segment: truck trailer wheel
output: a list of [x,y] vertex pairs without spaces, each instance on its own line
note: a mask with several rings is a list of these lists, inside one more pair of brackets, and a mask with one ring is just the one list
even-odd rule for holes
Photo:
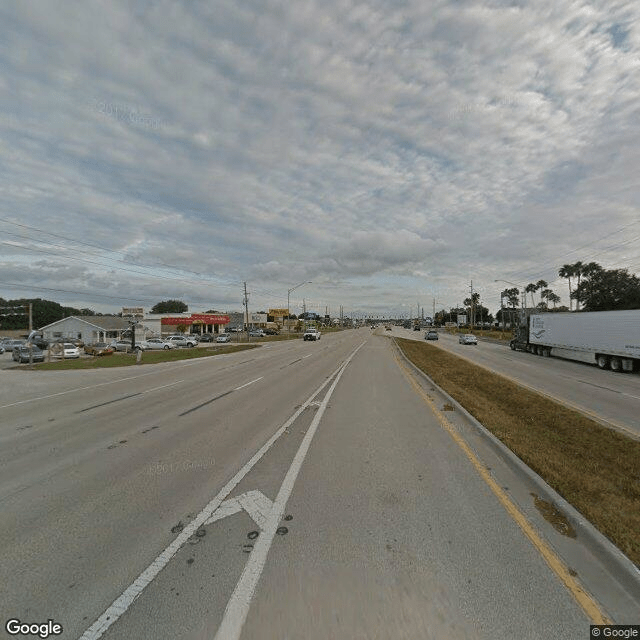
[[603,355],[598,355],[596,359],[597,365],[600,369],[607,369],[609,365],[609,361],[607,356]]
[[616,372],[620,372],[622,369],[622,363],[620,358],[616,357],[612,357],[610,362],[611,370]]

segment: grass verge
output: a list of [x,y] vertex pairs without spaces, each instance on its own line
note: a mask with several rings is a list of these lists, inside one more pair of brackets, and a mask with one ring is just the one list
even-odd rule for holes
[[603,426],[575,411],[432,345],[400,338],[396,342],[408,358],[460,404],[581,513],[640,568],[640,442]]
[[[148,351],[143,353],[141,364],[152,364],[204,357],[253,349],[259,345],[253,344],[239,344],[241,345],[215,346],[205,348],[179,349],[164,351]],[[110,356],[106,356],[40,363],[34,366],[38,370],[60,370],[105,368],[137,365],[137,358],[136,354],[115,353]]]

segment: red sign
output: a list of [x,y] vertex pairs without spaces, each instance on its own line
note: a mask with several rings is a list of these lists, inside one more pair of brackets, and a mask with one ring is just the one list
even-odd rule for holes
[[167,317],[161,318],[161,325],[191,325],[195,323],[200,324],[227,324],[231,321],[228,315],[207,314],[192,314],[191,317]]
[[161,325],[189,325],[193,324],[193,319],[191,318],[165,317],[161,318]]

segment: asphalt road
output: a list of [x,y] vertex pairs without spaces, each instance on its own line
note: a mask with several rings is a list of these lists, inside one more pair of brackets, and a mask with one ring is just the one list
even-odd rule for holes
[[[53,621],[64,626],[63,638],[215,638],[219,640],[265,638],[470,638],[477,639],[585,638],[598,614],[625,623],[640,621],[640,604],[628,597],[578,540],[562,538],[536,513],[525,481],[512,475],[461,423],[445,429],[441,412],[424,399],[434,391],[412,379],[398,361],[390,341],[363,328],[325,336],[318,342],[271,343],[253,351],[152,366],[65,372],[0,371],[0,595],[3,622],[13,617],[29,623]],[[497,482],[521,505],[523,520],[514,517],[485,476],[490,466]],[[567,563],[591,597],[580,605],[573,584],[560,580],[557,567]],[[541,535],[552,550],[551,561],[532,541]],[[478,457],[476,464],[457,439],[464,436]]]
[[[459,344],[457,335],[451,335],[441,330],[439,334],[439,340],[430,343],[484,366],[519,383],[526,385],[583,412],[602,423],[622,430],[640,438],[640,421],[637,416],[640,403],[640,374],[623,374],[605,370],[582,363],[555,358],[546,358],[519,351],[512,351],[507,345],[486,341],[480,337],[478,346]],[[424,341],[424,331],[417,332],[393,326],[391,335]]]

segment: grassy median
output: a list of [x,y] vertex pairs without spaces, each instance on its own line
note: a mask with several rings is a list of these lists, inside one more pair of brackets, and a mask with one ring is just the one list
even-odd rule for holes
[[[178,349],[151,351],[143,352],[141,363],[143,365],[197,358],[208,357],[216,355],[236,352],[256,348],[257,344],[240,344],[236,345],[213,346],[205,348]],[[117,352],[112,355],[77,359],[47,362],[34,365],[37,370],[60,370],[105,368],[137,365],[137,355]]]
[[407,357],[459,403],[582,514],[640,568],[640,442],[601,425],[582,414],[521,386],[503,377],[429,344],[398,338],[397,343]]

